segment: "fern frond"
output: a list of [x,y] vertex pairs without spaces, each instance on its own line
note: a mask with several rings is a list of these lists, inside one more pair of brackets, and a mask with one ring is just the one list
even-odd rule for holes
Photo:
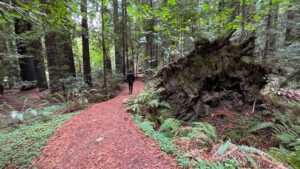
[[247,154],[244,155],[254,168],[257,169],[259,168],[257,164],[253,158]]
[[191,123],[195,126],[194,128],[200,131],[204,131],[207,136],[213,140],[217,140],[217,136],[215,127],[209,123],[205,122],[195,122]]
[[162,101],[161,103],[160,101],[160,106],[171,109],[171,106],[169,105],[170,104],[164,101]]
[[218,151],[218,154],[222,156],[223,155],[225,154],[229,147],[230,147],[231,143],[228,139],[222,146],[221,145]]
[[263,129],[271,127],[273,127],[275,124],[271,122],[267,122],[265,123],[261,123],[252,128],[251,132],[252,131],[253,132]]

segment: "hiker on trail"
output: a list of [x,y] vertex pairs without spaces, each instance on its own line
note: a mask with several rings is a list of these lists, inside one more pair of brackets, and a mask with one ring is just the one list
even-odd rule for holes
[[132,71],[128,71],[130,72],[127,74],[127,81],[129,85],[129,92],[131,95],[133,88],[133,83],[135,79],[134,75]]

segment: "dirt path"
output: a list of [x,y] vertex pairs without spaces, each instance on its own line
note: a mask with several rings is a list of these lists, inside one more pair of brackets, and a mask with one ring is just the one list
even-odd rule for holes
[[[147,168],[151,169],[158,168],[164,169],[175,168],[174,166],[175,160],[169,157],[164,157],[158,146],[154,146],[155,142],[139,132],[137,127],[130,119],[130,115],[126,113],[122,105],[124,99],[130,97],[127,86],[118,96],[113,99],[95,105],[71,119],[59,128],[56,133],[52,135],[46,147],[38,160],[33,163],[33,165],[40,169],[53,168],[75,168],[90,169],[94,168],[113,169],[128,169]],[[143,91],[144,86],[142,82],[138,80],[134,84],[134,94]]]

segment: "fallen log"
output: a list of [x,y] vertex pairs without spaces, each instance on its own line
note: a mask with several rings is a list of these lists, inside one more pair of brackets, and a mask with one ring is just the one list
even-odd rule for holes
[[209,115],[209,109],[213,107],[217,107],[221,105],[226,106],[237,111],[240,111],[246,108],[251,108],[255,100],[259,99],[259,91],[266,85],[267,81],[266,74],[270,73],[270,69],[254,62],[255,37],[251,37],[239,44],[233,44],[230,40],[232,32],[229,35],[211,42],[206,39],[201,39],[195,43],[195,49],[189,55],[174,62],[169,63],[158,72],[156,76],[161,77],[162,81],[160,85],[165,88],[164,99],[168,100],[173,105],[178,109],[177,119],[188,121],[195,121],[204,116]]

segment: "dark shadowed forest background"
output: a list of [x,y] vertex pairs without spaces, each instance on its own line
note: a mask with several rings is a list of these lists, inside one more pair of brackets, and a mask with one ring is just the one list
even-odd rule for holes
[[163,151],[177,158],[178,167],[185,168],[300,168],[300,16],[299,1],[293,0],[110,0],[1,0],[0,5],[0,133],[0,168],[30,168],[32,160],[39,157],[39,153],[51,135],[66,121],[94,104],[113,98],[122,90],[126,75],[130,70],[141,77],[146,86],[144,92],[130,98],[125,106],[127,111],[132,113],[132,120],[140,127],[142,132],[157,141]]

